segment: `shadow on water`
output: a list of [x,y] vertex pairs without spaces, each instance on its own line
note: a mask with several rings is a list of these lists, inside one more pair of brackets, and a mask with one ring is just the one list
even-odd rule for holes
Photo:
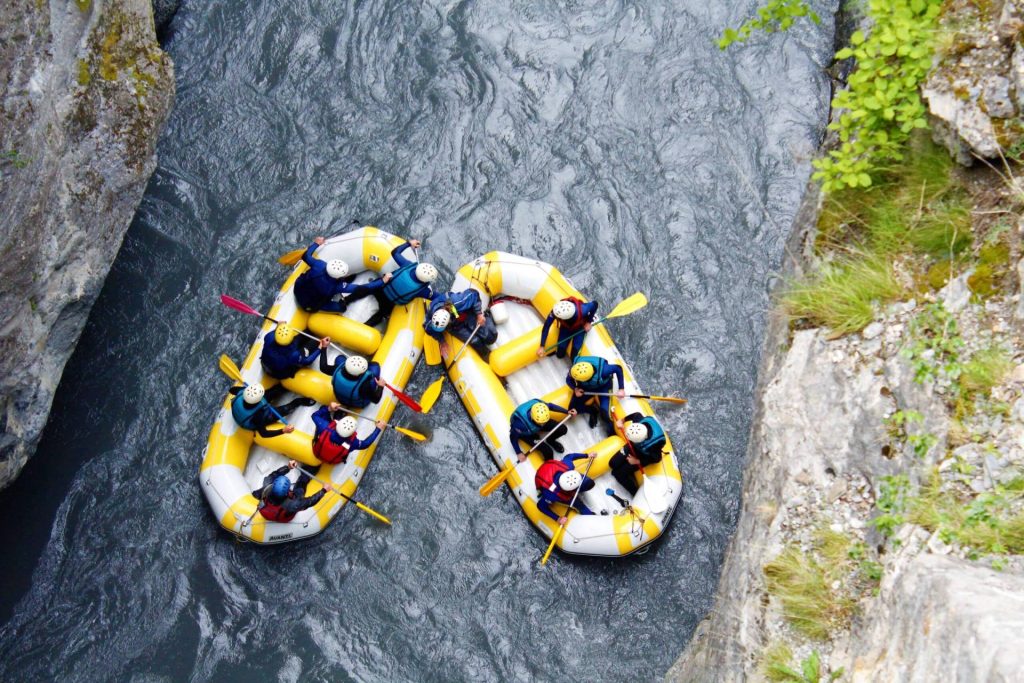
[[[827,110],[831,25],[799,26],[723,54],[709,37],[749,13],[757,2],[595,2],[569,8],[560,3],[241,2],[184,2],[166,35],[178,78],[178,101],[160,145],[160,164],[62,383],[37,457],[0,500],[7,554],[0,610],[0,678],[12,680],[416,680],[654,680],[668,668],[710,606],[721,560],[735,521],[769,281],[802,192]],[[350,509],[310,542],[271,548],[239,544],[218,529],[195,479],[209,428],[228,384],[215,367],[219,352],[241,358],[256,334],[253,322],[217,304],[224,292],[264,306],[285,276],[275,257],[356,219],[425,240],[424,254],[448,277],[465,261],[495,248],[554,262],[583,291],[606,305],[640,289],[652,301],[643,314],[617,320],[612,332],[643,386],[655,393],[679,393],[691,399],[685,410],[656,406],[680,453],[687,488],[670,530],[648,555],[617,561],[556,557],[541,571],[537,562],[546,545],[505,489],[484,500],[475,491],[495,470],[450,387],[430,415],[416,420],[433,438],[420,446],[388,432],[358,495],[396,521],[389,529]],[[420,393],[436,374],[418,367],[411,394]],[[815,9],[826,18],[836,3],[820,0]]]

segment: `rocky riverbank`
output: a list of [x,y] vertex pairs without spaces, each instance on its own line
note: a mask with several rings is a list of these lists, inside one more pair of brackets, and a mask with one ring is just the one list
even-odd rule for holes
[[148,0],[17,0],[0,8],[0,122],[0,446],[0,488],[10,482],[31,455],[46,423],[54,392],[155,166],[155,144],[175,95],[172,63],[156,42],[152,7]]
[[[782,303],[772,314],[765,346],[737,530],[724,563],[715,606],[667,677],[671,681],[730,680],[816,681],[821,680],[1015,680],[1024,668],[1024,351],[1019,341],[1024,337],[1024,197],[1021,118],[1024,102],[1021,2],[946,3],[943,27],[946,42],[922,91],[930,107],[935,137],[961,162],[984,160],[971,171],[955,171],[956,189],[938,192],[935,205],[965,201],[957,215],[971,227],[969,237],[952,230],[946,257],[888,253],[896,301],[875,303],[873,319],[854,333],[844,335],[790,316]],[[789,253],[805,255],[786,264],[788,281],[826,271],[847,245],[835,241],[851,229],[844,217],[824,248],[819,225],[824,200],[812,186],[800,213]],[[921,185],[917,214],[931,211]]]

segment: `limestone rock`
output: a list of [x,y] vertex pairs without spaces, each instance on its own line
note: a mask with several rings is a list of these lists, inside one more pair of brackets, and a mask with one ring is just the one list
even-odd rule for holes
[[1014,317],[1018,319],[1024,319],[1024,257],[1018,261],[1016,269],[1018,280],[1018,301],[1014,313]]
[[152,13],[148,0],[94,0],[90,3],[54,1],[4,3],[0,9],[0,119],[0,151],[5,152],[0,167],[0,399],[0,488],[15,476],[35,448],[65,363],[71,354],[155,166],[155,143],[174,98],[173,66],[155,41]]
[[1024,111],[1024,44],[1017,44],[1014,50],[1011,63],[1010,78],[1013,90],[1016,94],[1016,104],[1018,111]]
[[961,310],[969,303],[971,292],[968,283],[968,278],[974,273],[972,269],[949,281],[938,293],[939,298],[942,300],[944,308],[951,313],[955,313]]
[[928,681],[932,680],[1003,681],[1017,680],[1024,669],[1024,577],[999,572],[948,556],[925,554],[916,557],[897,575],[884,577],[881,596],[866,622],[855,628],[851,638],[853,649],[847,672],[853,681]]

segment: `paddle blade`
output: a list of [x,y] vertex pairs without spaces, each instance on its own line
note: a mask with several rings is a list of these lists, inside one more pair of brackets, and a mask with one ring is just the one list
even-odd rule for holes
[[445,378],[443,374],[426,389],[421,397],[420,402],[423,413],[428,413],[439,398]]
[[395,431],[408,437],[416,441],[426,441],[427,437],[421,433],[410,430],[406,428],[394,426]]
[[435,366],[441,363],[441,356],[438,342],[432,337],[425,335],[424,338],[424,353],[426,362],[430,366]]
[[305,248],[300,248],[287,253],[278,258],[278,262],[283,265],[289,266],[293,266],[299,261],[306,250]]
[[667,508],[667,489],[663,481],[659,479],[653,479],[645,476],[643,490],[645,498],[647,502],[649,511],[653,514],[662,514]]
[[666,396],[655,396],[653,395],[649,397],[651,400],[664,401],[676,404],[682,405],[687,403],[687,399],[683,398],[674,397]]
[[388,518],[370,508],[361,502],[355,501],[357,508],[363,511],[377,519],[382,522],[391,526],[392,522]]
[[487,497],[503,484],[513,470],[515,468],[511,467],[509,469],[503,470],[490,479],[480,487],[479,492],[482,497]]
[[252,308],[243,302],[227,295],[223,294],[220,297],[222,303],[230,308],[234,309],[247,314],[253,315],[262,316],[260,312]]
[[543,567],[546,564],[565,527],[560,525],[553,536],[551,541],[546,551],[542,557],[540,562]]
[[239,368],[226,354],[222,354],[219,358],[219,368],[224,374],[236,381],[244,383]]
[[608,313],[605,318],[612,318],[630,314],[646,306],[648,301],[645,295],[641,292],[637,292],[623,300]]
[[384,383],[387,387],[395,396],[398,400],[411,409],[416,412],[419,413],[423,412],[421,405],[409,396],[387,383]]

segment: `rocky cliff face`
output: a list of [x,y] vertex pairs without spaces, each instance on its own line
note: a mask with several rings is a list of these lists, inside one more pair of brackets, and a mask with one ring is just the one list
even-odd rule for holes
[[174,98],[173,65],[155,41],[152,8],[148,0],[14,0],[0,8],[0,279],[0,488],[19,472],[38,441],[66,360],[70,356],[155,166],[155,143]]

